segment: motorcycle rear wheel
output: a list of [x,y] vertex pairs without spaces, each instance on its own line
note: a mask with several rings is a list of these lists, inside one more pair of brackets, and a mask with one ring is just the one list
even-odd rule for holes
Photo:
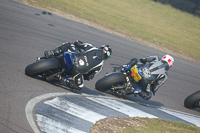
[[184,101],[184,106],[187,108],[192,109],[198,107],[200,107],[199,105],[200,99],[200,91],[196,91],[198,92],[193,93],[187,97]]
[[52,70],[54,70],[59,69],[60,65],[60,64],[58,60],[54,58],[50,58],[50,59],[43,60],[33,63],[29,65],[25,68],[25,74],[28,76],[33,77],[49,71]]
[[126,78],[126,77],[123,73],[119,72],[114,72],[102,78],[96,82],[95,87],[96,89],[103,92],[108,90],[111,89],[112,86],[121,85],[125,83],[126,81],[127,83]]

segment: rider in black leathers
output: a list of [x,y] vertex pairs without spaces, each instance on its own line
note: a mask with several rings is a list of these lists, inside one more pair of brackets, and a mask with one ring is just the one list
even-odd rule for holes
[[[112,51],[109,45],[102,45],[102,46],[98,48],[93,45],[88,43],[84,43],[78,40],[73,43],[71,43],[67,42],[60,46],[52,50],[46,51],[44,51],[44,55],[47,56],[57,56],[66,51],[67,51],[73,55],[74,57],[74,64],[71,70],[69,75],[73,76],[72,77],[72,80],[65,78],[62,76],[59,77],[61,81],[67,85],[69,87],[73,89],[79,90],[83,88],[84,84],[83,81],[86,80],[92,80],[96,74],[100,72],[102,69],[104,61],[105,60],[111,57]],[[65,64],[64,58],[63,61],[63,66],[67,66]],[[69,71],[65,71],[68,73],[69,73]]]
[[[152,64],[158,62],[159,62],[157,67],[155,67],[149,71],[147,72],[149,72],[151,76],[145,76],[148,75],[144,73],[141,80],[137,83],[138,87],[142,89],[141,96],[145,99],[147,100],[151,98],[152,97],[151,92],[155,95],[155,93],[159,88],[161,85],[165,83],[168,78],[168,69],[172,67],[174,60],[174,58],[173,57],[169,55],[166,55],[162,57],[162,59],[157,56],[151,56],[142,58],[138,60],[139,59],[134,58],[129,61],[130,62],[120,67],[112,67],[113,71],[126,71],[131,69],[136,64],[142,68],[146,63],[149,63],[150,68]],[[142,71],[144,72],[144,70]]]

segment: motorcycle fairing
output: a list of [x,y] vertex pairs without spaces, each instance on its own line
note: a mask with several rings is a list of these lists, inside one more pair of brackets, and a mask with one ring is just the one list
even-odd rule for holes
[[64,51],[64,60],[67,67],[67,69],[71,69],[72,68],[74,63],[73,64],[74,57],[73,57],[71,53],[70,55],[70,53],[66,51],[65,53]]
[[155,81],[160,74],[165,73],[168,68],[168,64],[164,61],[161,60],[153,62],[149,63],[144,64],[146,65],[141,66],[143,71],[143,78],[147,79],[151,81]]
[[143,72],[141,68],[140,68],[136,65],[134,65],[131,69],[132,74],[133,72],[133,77],[136,82],[140,81],[142,78]]

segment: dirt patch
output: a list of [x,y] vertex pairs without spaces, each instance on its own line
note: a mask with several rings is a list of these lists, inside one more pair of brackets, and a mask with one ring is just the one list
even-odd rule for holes
[[109,119],[108,118],[97,121],[96,124],[93,125],[90,130],[90,133],[122,133],[123,129],[127,127],[136,127],[145,126],[147,122],[143,119],[135,117],[113,117]]
[[131,117],[111,117],[113,118],[108,118],[97,121],[91,128],[90,131],[90,133],[132,133],[136,132],[145,133],[186,133],[195,133],[200,132],[200,127],[198,127],[194,125],[189,125],[182,122],[179,122],[167,120],[163,120],[156,118],[151,118]]

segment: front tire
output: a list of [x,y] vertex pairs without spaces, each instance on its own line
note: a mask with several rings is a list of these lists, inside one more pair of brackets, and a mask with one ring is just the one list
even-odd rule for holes
[[184,106],[187,108],[192,109],[198,107],[199,107],[200,97],[200,91],[196,91],[198,92],[193,93],[186,98],[184,102]]
[[28,76],[33,77],[49,71],[52,70],[59,69],[60,65],[59,61],[55,58],[51,58],[49,59],[43,60],[33,63],[29,65],[25,68],[25,74]]
[[125,83],[126,81],[126,77],[123,73],[119,72],[114,72],[102,78],[96,82],[95,87],[97,90],[102,91],[103,91],[103,92],[108,90],[112,88],[111,87],[115,85],[120,85],[121,83],[121,85]]

